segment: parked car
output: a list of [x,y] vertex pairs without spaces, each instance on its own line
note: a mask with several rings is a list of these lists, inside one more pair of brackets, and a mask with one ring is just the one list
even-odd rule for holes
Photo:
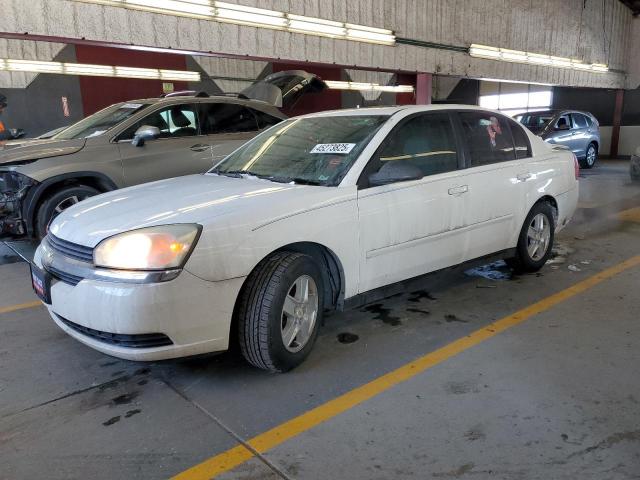
[[225,350],[236,339],[250,364],[272,371],[286,371],[301,363],[312,348],[324,310],[352,307],[396,283],[491,254],[500,254],[522,272],[540,270],[551,253],[554,236],[572,217],[578,198],[577,161],[571,152],[548,144],[500,113],[469,106],[435,105],[359,109],[318,113],[290,119],[265,131],[225,158],[208,173],[160,181],[101,195],[69,208],[57,217],[36,252],[32,272],[33,284],[57,325],[76,339],[106,354],[133,360],[157,360]]
[[287,118],[277,107],[286,107],[308,92],[318,92],[326,86],[318,77],[303,71],[287,71],[276,73],[253,85],[238,96],[209,96],[205,94],[136,100],[115,104],[55,134],[51,139],[33,140],[23,145],[0,151],[0,235],[43,237],[51,220],[64,209],[82,200],[100,193],[146,182],[189,174],[206,172],[215,163],[261,131]]
[[38,140],[49,139],[53,137],[60,132],[69,127],[67,126],[60,127],[45,133],[33,138],[21,138],[17,140],[13,140],[5,142],[2,144],[0,144],[0,150],[3,149],[12,148],[25,145],[31,142],[34,142]]
[[598,121],[591,113],[571,110],[551,110],[526,113],[521,116],[519,121],[537,135],[541,137],[548,143],[566,146],[576,155],[582,168],[590,169],[595,165],[601,143]]

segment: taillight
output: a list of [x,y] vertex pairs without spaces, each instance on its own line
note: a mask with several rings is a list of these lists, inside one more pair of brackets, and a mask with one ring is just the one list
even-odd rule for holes
[[578,180],[579,178],[580,170],[580,166],[577,158],[575,154],[573,154],[574,164],[575,179]]

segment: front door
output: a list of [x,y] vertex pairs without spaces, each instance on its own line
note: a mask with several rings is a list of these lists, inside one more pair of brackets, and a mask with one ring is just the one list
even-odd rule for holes
[[584,115],[577,113],[571,113],[572,121],[572,150],[575,155],[580,158],[585,157],[587,148],[591,137],[591,133],[587,119]]
[[[358,203],[360,239],[360,293],[459,263],[464,256],[464,237],[461,233],[463,225],[464,202],[467,186],[458,178],[460,158],[458,144],[449,112],[416,114],[403,121],[394,129],[364,170],[359,183]],[[380,186],[369,186],[368,177],[379,171],[386,162],[405,162],[422,170],[423,179],[392,183]]]
[[[207,137],[200,135],[200,126],[195,106],[190,104],[168,106],[155,111],[122,133],[118,139],[118,145],[122,161],[126,185],[133,185],[168,178],[197,173],[203,173],[212,167],[212,150]],[[142,126],[156,126],[160,131],[160,138],[153,140],[147,140],[143,146],[135,146],[131,144],[135,131]]]
[[562,114],[558,119],[555,124],[553,134],[552,132],[553,143],[565,146],[573,151],[574,145],[573,138],[575,133],[572,129],[572,125],[571,118],[569,114]]

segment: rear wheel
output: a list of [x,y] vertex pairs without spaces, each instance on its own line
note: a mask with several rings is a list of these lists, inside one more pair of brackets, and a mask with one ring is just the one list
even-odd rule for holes
[[45,198],[42,202],[37,212],[35,224],[36,233],[39,239],[43,238],[47,233],[48,227],[52,220],[69,207],[89,197],[100,194],[100,192],[95,188],[83,185],[63,187]]
[[259,368],[274,372],[285,372],[301,364],[309,354],[315,341],[322,315],[323,298],[322,275],[317,265],[310,256],[293,252],[279,252],[263,260],[250,275],[243,290],[237,310],[239,342],[243,355],[249,363]]
[[554,239],[554,217],[552,208],[546,201],[535,204],[527,216],[521,231],[516,249],[516,256],[506,262],[515,270],[521,272],[534,272],[539,270],[543,267],[550,255]]
[[581,167],[588,169],[593,168],[596,162],[598,153],[595,143],[590,143],[587,148],[584,159],[580,161]]

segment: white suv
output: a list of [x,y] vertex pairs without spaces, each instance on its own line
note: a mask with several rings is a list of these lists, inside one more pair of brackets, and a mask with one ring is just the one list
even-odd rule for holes
[[387,286],[490,254],[500,253],[516,268],[530,272],[542,268],[550,253],[555,233],[566,225],[575,210],[578,196],[577,160],[570,151],[549,145],[501,113],[465,106],[442,105],[360,109],[318,113],[286,120],[257,136],[224,159],[209,173],[160,181],[100,195],[73,206],[57,217],[36,253],[32,273],[34,286],[58,326],[80,341],[109,355],[136,360],[157,360],[224,350],[237,339],[247,360],[256,367],[284,372],[301,363],[313,346],[324,310],[353,306]]

